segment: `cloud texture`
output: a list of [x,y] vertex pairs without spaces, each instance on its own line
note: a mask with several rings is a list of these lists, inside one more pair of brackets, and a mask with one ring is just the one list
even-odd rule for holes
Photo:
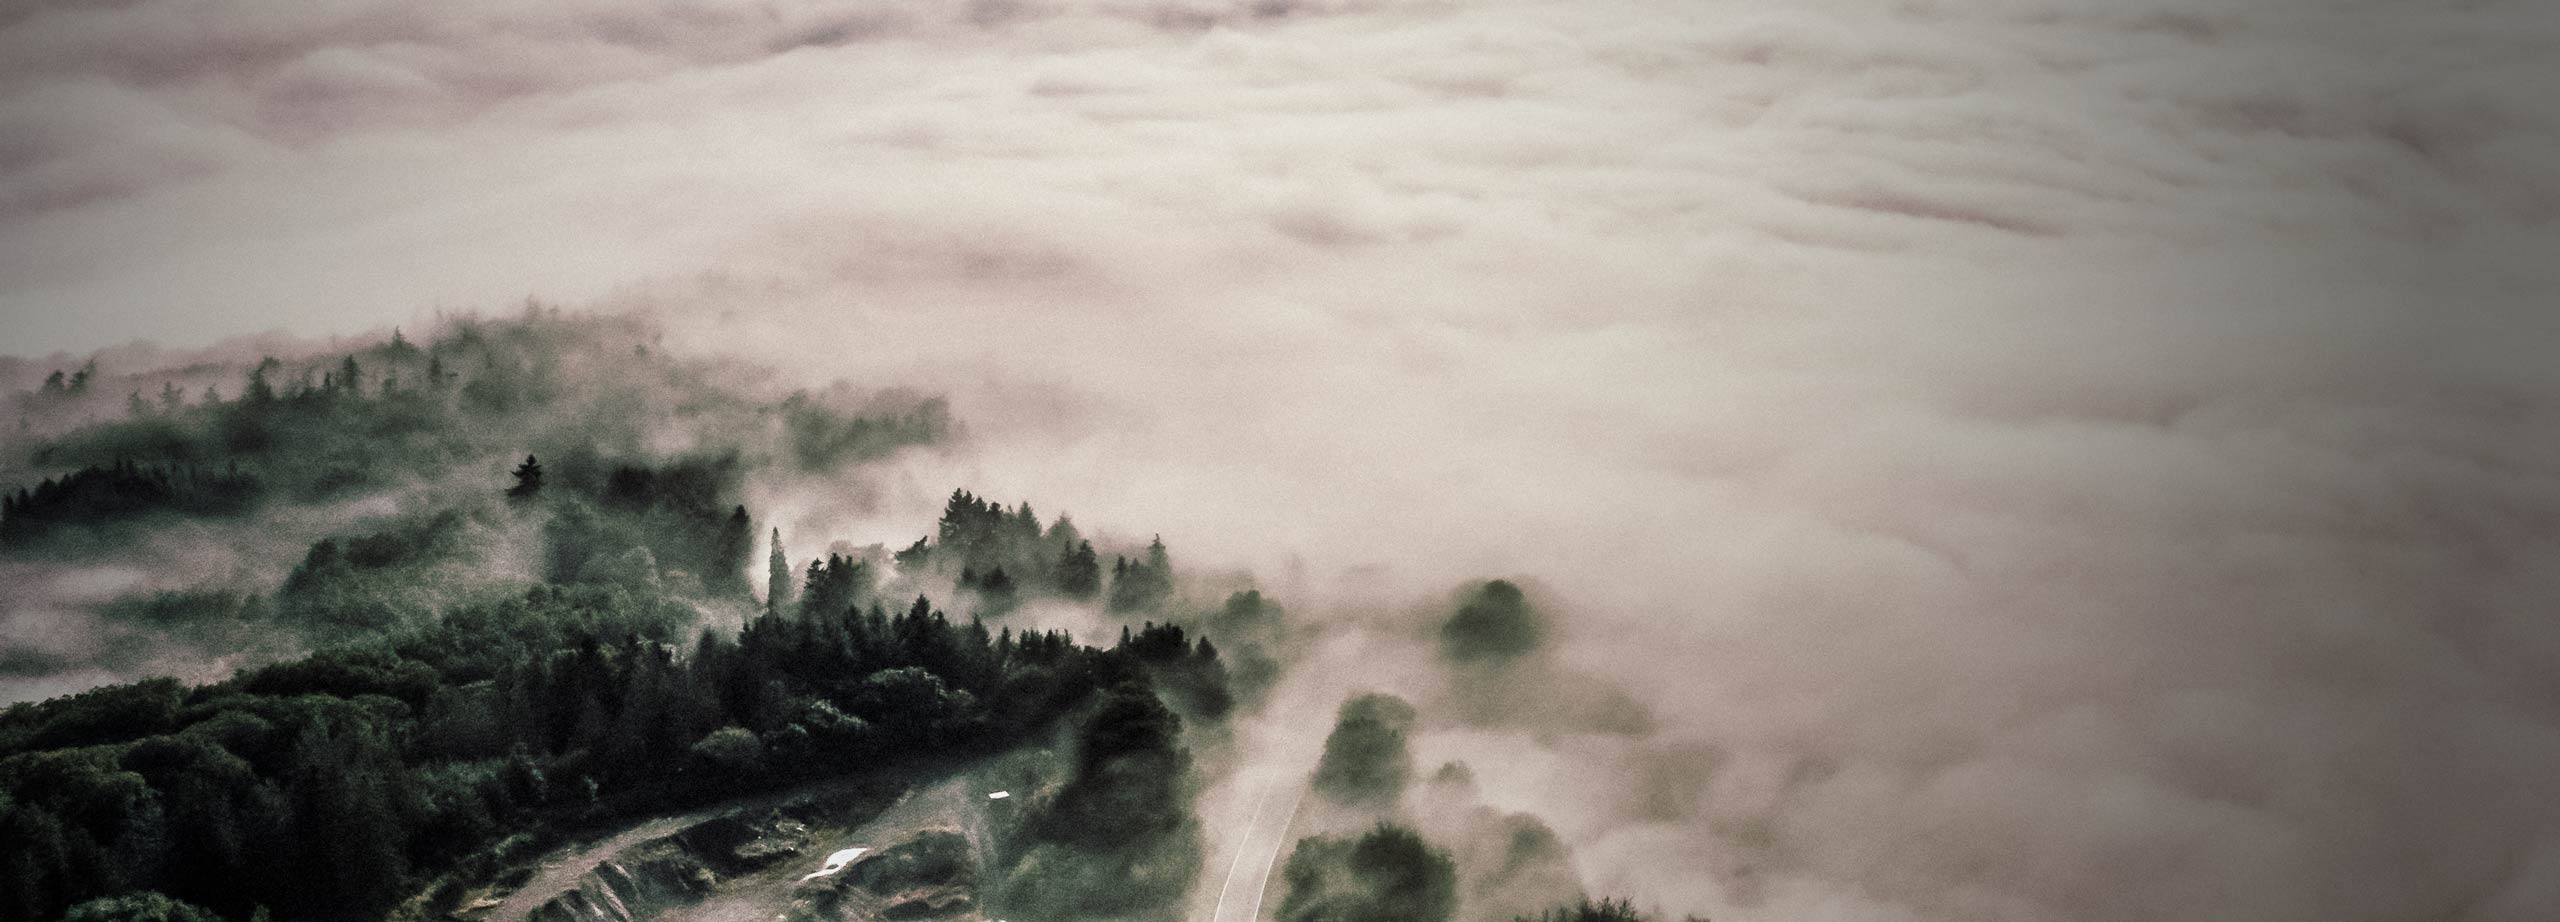
[[0,14],[0,324],[20,354],[149,338],[179,346],[276,327],[318,336],[523,297],[665,310],[687,349],[739,352],[814,375],[947,391],[978,443],[961,459],[914,468],[881,517],[845,522],[795,494],[794,521],[864,544],[916,526],[954,484],[1068,510],[1089,526],[1160,529],[1187,564],[1253,568],[1294,613],[1397,639],[1421,663],[1451,586],[1494,575],[1529,580],[1569,674],[1619,676],[1654,715],[1646,735],[1427,725],[1414,736],[1420,771],[1463,759],[1490,807],[1536,813],[1569,845],[1586,886],[1717,919],[2528,920],[2560,913],[2560,377],[2548,357],[2560,342],[2560,114],[2552,100],[2554,22],[2533,4],[2182,0],[1400,2],[304,3],[21,3]]

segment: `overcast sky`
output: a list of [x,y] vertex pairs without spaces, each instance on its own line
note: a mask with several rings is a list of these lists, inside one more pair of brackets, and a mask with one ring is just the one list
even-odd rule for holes
[[[36,0],[0,10],[0,349],[24,356],[146,339],[184,347],[272,329],[326,337],[523,300],[666,311],[678,348],[740,352],[808,377],[946,390],[972,429],[967,453],[906,474],[914,512],[961,482],[1122,531],[1162,531],[1184,562],[1368,579],[1418,599],[1482,575],[1534,579],[1586,661],[1605,659],[1664,714],[1662,731],[1631,749],[1530,734],[1441,734],[1427,755],[1472,755],[1489,797],[1551,817],[1593,885],[1721,919],[2532,920],[2560,917],[2560,362],[2560,127],[2553,16],[2529,2],[2430,4],[2208,0],[1341,2],[455,3]],[[1670,753],[1717,752],[1680,817],[1634,816],[1611,778]],[[797,495],[767,502],[809,537],[879,540],[914,523],[860,524]]]

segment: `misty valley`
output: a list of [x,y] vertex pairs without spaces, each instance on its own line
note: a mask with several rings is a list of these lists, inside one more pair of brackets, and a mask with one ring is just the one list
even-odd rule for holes
[[[520,315],[443,317],[432,327],[331,342],[267,341],[180,354],[125,350],[54,370],[16,394],[0,472],[0,571],[19,610],[44,613],[47,629],[1,635],[0,922],[867,922],[871,920],[1209,920],[1213,922],[1627,922],[1680,919],[1589,885],[1546,818],[1497,806],[1464,759],[1423,759],[1412,740],[1427,729],[1642,736],[1654,718],[1605,674],[1558,655],[1555,603],[1518,574],[1488,573],[1413,613],[1393,640],[1444,692],[1396,695],[1254,574],[1190,566],[1142,521],[1085,522],[978,495],[974,483],[902,485],[898,459],[966,444],[967,424],[932,394],[792,380],[749,362],[685,354],[649,317],[528,305]],[[798,524],[779,507],[800,504],[914,539],[859,544]],[[938,520],[882,521],[880,490],[949,490]],[[1658,760],[1656,784],[1671,801],[1711,755],[1676,751]]]

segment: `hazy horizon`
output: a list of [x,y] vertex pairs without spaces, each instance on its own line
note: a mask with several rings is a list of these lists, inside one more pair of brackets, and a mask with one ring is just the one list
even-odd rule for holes
[[[962,3],[183,4],[28,3],[0,14],[0,354],[0,390],[131,342],[245,358],[274,344],[430,329],[440,312],[512,316],[524,301],[658,318],[667,351],[776,369],[756,386],[947,395],[962,436],[848,477],[756,480],[745,500],[797,553],[914,539],[958,487],[1132,541],[1160,533],[1182,566],[1239,573],[1358,651],[1330,651],[1326,691],[1387,685],[1425,705],[1417,764],[1466,761],[1491,805],[1542,817],[1593,891],[1720,920],[2530,920],[2560,914],[2560,299],[2560,19],[2530,3],[1824,0],[1812,3],[978,0]],[[1426,627],[1469,584],[1518,579],[1558,624],[1557,670],[1642,701],[1655,724],[1632,735],[1555,722],[1484,728],[1433,716]],[[0,632],[46,616],[18,589]]]

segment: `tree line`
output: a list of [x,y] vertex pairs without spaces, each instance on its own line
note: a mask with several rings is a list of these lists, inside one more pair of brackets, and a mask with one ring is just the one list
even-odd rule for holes
[[[1157,671],[1168,657],[1214,659],[1214,649],[1163,629],[1108,649],[1079,645],[1062,632],[989,632],[981,621],[955,622],[922,597],[892,613],[878,602],[831,617],[758,617],[736,633],[682,634],[694,617],[680,601],[612,586],[541,586],[502,602],[462,607],[429,625],[190,688],[166,679],[112,686],[0,714],[0,922],[48,922],[90,899],[139,892],[160,893],[228,919],[367,920],[517,829],[607,822],[900,760],[956,758],[1028,745],[1069,714],[1083,713],[1084,762],[1016,852],[1098,836],[1116,849],[1154,842],[1188,815],[1158,782],[1105,767],[1132,753],[1173,760],[1173,715],[1157,702]],[[1130,797],[1157,813],[1129,812]]]

